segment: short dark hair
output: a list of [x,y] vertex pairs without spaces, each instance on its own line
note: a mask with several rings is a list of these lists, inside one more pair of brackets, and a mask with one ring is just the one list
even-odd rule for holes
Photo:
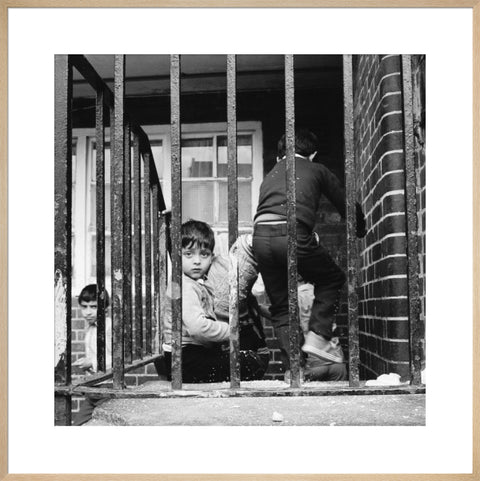
[[[79,306],[83,302],[92,302],[97,301],[97,284],[91,284],[84,287],[81,291],[79,295],[78,300]],[[109,296],[107,291],[105,289],[105,307],[109,307]]]
[[214,232],[208,224],[204,222],[195,220],[189,220],[181,225],[182,244],[182,248],[188,248],[194,246],[211,250],[213,252],[215,244]]
[[[299,155],[307,157],[314,153],[314,152],[318,150],[318,139],[316,135],[312,132],[304,128],[300,128],[295,131],[295,153]],[[281,138],[278,143],[277,150],[277,154],[279,158],[283,158],[286,154],[286,135],[284,134]]]

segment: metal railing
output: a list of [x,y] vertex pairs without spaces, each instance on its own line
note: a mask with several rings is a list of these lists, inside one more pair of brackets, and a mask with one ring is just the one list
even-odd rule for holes
[[[135,393],[125,390],[125,373],[161,357],[160,327],[166,301],[167,255],[171,256],[171,281],[181,293],[182,287],[181,239],[182,207],[182,179],[180,94],[181,64],[179,55],[172,55],[170,64],[171,130],[171,171],[172,205],[171,226],[162,212],[166,208],[148,137],[125,113],[125,55],[115,55],[113,94],[85,58],[77,55],[57,55],[55,62],[56,102],[55,113],[55,288],[63,290],[65,303],[56,322],[63,323],[66,334],[65,382],[56,386],[56,394],[64,397],[67,413],[71,412],[71,397],[73,393],[99,392],[112,397],[136,397]],[[71,151],[72,147],[72,68],[76,68],[96,91],[97,193],[96,201],[98,313],[98,366],[101,373],[92,376],[81,384],[72,385],[71,366],[71,343],[72,203],[71,199],[72,181]],[[415,328],[419,313],[414,300],[411,315],[411,386],[400,389],[367,389],[359,385],[359,341],[357,289],[357,252],[355,214],[356,191],[355,174],[352,69],[352,56],[345,55],[343,59],[344,85],[344,117],[348,301],[349,385],[341,389],[301,389],[298,303],[297,299],[295,149],[294,55],[285,55],[285,101],[287,168],[286,173],[287,191],[288,271],[291,376],[289,389],[283,391],[287,395],[383,392],[420,392],[419,345]],[[105,373],[105,220],[104,161],[105,109],[110,111],[112,152],[111,173],[112,190],[111,194],[113,362],[111,371]],[[238,237],[237,124],[236,101],[236,55],[227,55],[227,106],[228,212],[229,248]],[[231,286],[229,319],[231,328],[230,347],[230,391],[236,395],[240,393],[238,301],[238,271]],[[182,296],[172,296],[172,372],[171,393],[182,389]],[[407,192],[409,227],[407,235],[409,249],[415,258],[416,248],[414,194]],[[415,290],[415,265],[409,265],[410,290]],[[97,386],[103,381],[113,377],[113,389],[107,389]],[[140,165],[144,166],[144,198],[141,200]],[[242,394],[270,395],[271,391],[254,389]],[[141,214],[142,204],[146,229],[142,239]],[[411,176],[412,163],[407,160],[407,176]],[[142,266],[142,241],[145,246],[145,264]],[[407,157],[412,154],[408,147],[411,139],[406,138]],[[409,59],[404,59],[404,68],[408,68]],[[158,336],[156,344],[151,341],[154,335]],[[145,300],[145,313],[141,310]],[[130,153],[133,144],[133,158]]]
[[[64,394],[66,413],[71,412],[72,364],[72,281],[72,73],[74,67],[96,91],[96,117],[96,256],[98,296],[97,315],[97,363],[99,372],[78,385],[89,386],[113,378],[113,389],[123,389],[125,385],[125,373],[152,362],[160,356],[160,318],[165,300],[167,243],[165,219],[161,213],[165,210],[165,204],[148,137],[139,125],[129,119],[124,110],[125,58],[122,54],[115,57],[114,94],[107,86],[84,57],[79,55],[56,55],[55,62],[56,102],[55,107],[55,276],[56,290],[62,292],[56,307],[56,324],[62,324],[56,331],[65,332],[65,361],[61,377],[65,382],[55,387],[58,394]],[[112,339],[112,369],[106,370],[105,305],[106,294],[105,277],[105,239],[106,235],[105,214],[105,130],[107,126],[106,111],[109,111],[112,154],[111,169],[111,207]],[[144,218],[144,229],[142,229],[142,210]],[[68,423],[72,420],[70,413],[67,417]],[[143,165],[143,190],[141,175]]]

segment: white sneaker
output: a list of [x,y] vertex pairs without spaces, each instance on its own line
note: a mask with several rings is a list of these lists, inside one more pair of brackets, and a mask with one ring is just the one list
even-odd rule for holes
[[309,331],[305,337],[305,342],[301,349],[304,352],[313,356],[329,361],[339,363],[344,362],[343,355],[339,357],[339,352],[336,345],[332,345],[331,341],[327,341],[324,337],[313,332]]

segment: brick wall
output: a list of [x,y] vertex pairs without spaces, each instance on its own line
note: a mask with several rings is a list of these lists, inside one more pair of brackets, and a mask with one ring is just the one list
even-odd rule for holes
[[[72,363],[85,355],[85,346],[84,342],[85,336],[86,322],[81,316],[81,314],[76,296],[72,301]],[[125,383],[129,386],[138,386],[146,382],[159,379],[157,372],[153,363],[130,372],[125,375]],[[74,423],[75,421],[75,416],[84,400],[83,396],[74,396],[72,399],[72,417]],[[73,367],[72,377],[75,382],[83,372],[78,368]]]
[[354,96],[355,148],[357,167],[357,187],[360,191],[363,207],[367,220],[368,234],[362,241],[360,250],[359,313],[360,335],[360,373],[362,378],[371,378],[383,373],[394,372],[403,376],[409,373],[407,274],[405,223],[405,207],[401,57],[396,55],[368,55],[354,57]]

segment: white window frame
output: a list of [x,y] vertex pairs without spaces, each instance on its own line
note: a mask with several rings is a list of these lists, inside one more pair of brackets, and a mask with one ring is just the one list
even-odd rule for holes
[[[252,169],[251,192],[252,220],[255,214],[258,201],[259,191],[260,185],[263,179],[263,141],[261,123],[260,121],[245,121],[243,122],[237,122],[237,135],[252,135]],[[170,125],[145,126],[144,130],[148,135],[151,140],[161,139],[163,143],[163,159],[155,159],[155,163],[162,161],[164,166],[163,177],[163,192],[165,201],[167,208],[171,208],[171,165],[170,160],[171,156]],[[226,135],[227,131],[227,123],[203,123],[201,124],[186,124],[182,125],[181,132],[182,137],[189,138],[194,138],[199,135]],[[216,141],[214,141],[214,149],[217,148]],[[213,166],[213,172],[216,172],[216,166]],[[194,180],[201,180],[201,178],[194,178]]]
[[[75,227],[75,240],[72,260],[74,268],[73,283],[73,294],[78,294],[84,285],[96,282],[95,277],[90,275],[90,270],[92,262],[89,245],[91,233],[88,224],[91,218],[89,192],[92,164],[92,142],[95,138],[95,128],[75,128],[71,134],[76,144],[76,159],[74,176],[76,180],[75,197],[76,208],[72,222]],[[252,232],[253,220],[258,202],[259,190],[263,177],[263,144],[262,127],[260,121],[237,122],[237,135],[252,135],[251,217],[252,221],[240,223],[239,228],[240,232]],[[163,163],[163,170],[162,191],[167,209],[171,209],[171,154],[170,125],[152,125],[142,127],[151,141],[162,140],[162,156],[154,159],[158,171],[161,163]],[[227,122],[219,123],[183,124],[181,128],[182,138],[194,138],[199,135],[210,135],[214,137],[214,149],[217,156],[217,148],[216,135],[227,135]],[[221,245],[220,250],[225,250],[226,236],[229,222],[216,224],[212,226]],[[216,187],[214,200],[217,204],[214,207],[217,216],[219,211],[218,202],[218,187]],[[110,130],[105,128],[105,142],[110,142]],[[218,179],[209,177],[217,186]],[[200,180],[203,178],[192,178],[192,180]],[[216,164],[212,173],[216,172]],[[84,205],[84,210],[79,208]]]

